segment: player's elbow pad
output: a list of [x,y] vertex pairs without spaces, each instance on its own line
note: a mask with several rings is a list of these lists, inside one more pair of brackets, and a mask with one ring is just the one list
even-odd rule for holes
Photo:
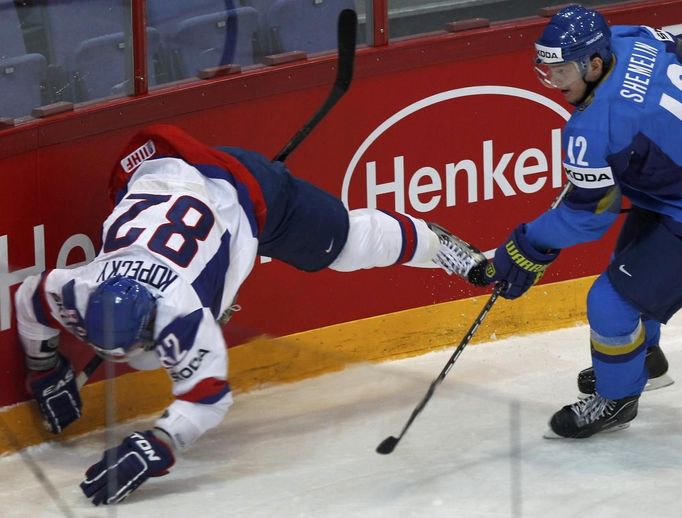
[[221,423],[233,401],[231,392],[227,392],[219,401],[211,404],[194,403],[180,400],[173,401],[161,418],[156,421],[155,426],[166,432],[172,438],[174,447],[178,449],[185,449],[191,446],[201,436],[207,431]]

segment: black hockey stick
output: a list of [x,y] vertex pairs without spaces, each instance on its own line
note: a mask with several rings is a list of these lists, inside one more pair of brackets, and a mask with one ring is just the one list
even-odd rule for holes
[[96,354],[95,354],[84,367],[82,371],[77,375],[76,381],[78,388],[81,389],[90,377],[96,370],[104,360],[103,358]]
[[431,384],[426,394],[413,411],[398,437],[390,436],[383,440],[376,449],[377,453],[384,454],[390,454],[395,448],[407,431],[413,422],[426,405],[434,393],[437,387],[445,378],[450,370],[481,324],[496,301],[501,292],[506,288],[506,282],[499,282],[495,287],[490,297],[479,314],[437,378]]
[[289,155],[307,136],[332,108],[346,92],[350,86],[353,74],[357,27],[357,16],[354,10],[346,9],[340,12],[338,20],[338,54],[337,75],[332,89],[324,103],[305,125],[297,132],[275,157],[274,161],[285,161]]
[[[417,416],[423,409],[434,393],[436,388],[444,379],[487,315],[501,293],[506,289],[507,283],[504,281],[497,283],[489,299],[479,314],[437,378],[431,384],[425,396],[416,407],[398,437],[390,436],[380,443],[376,449],[379,454],[390,454],[395,448],[410,426]],[[569,190],[571,184],[567,182],[549,208],[554,210],[560,203]]]

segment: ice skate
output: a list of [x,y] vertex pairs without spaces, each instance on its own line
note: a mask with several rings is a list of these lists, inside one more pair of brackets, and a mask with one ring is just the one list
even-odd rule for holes
[[487,261],[484,255],[476,248],[465,241],[452,234],[444,228],[435,223],[427,222],[427,226],[438,236],[441,246],[436,258],[433,261],[450,275],[455,274],[468,280],[474,284],[479,285],[483,275]]
[[586,438],[600,432],[608,432],[620,430],[626,428],[637,415],[639,396],[633,396],[615,400],[605,398],[597,393],[593,393],[587,397],[571,405],[565,406],[553,415],[549,423],[550,429],[543,436],[548,439],[561,438]]
[[[649,378],[645,387],[644,391],[654,390],[668,386],[675,383],[671,376],[667,374],[668,368],[668,362],[663,352],[659,346],[653,346],[647,350],[645,364],[649,374]],[[593,368],[589,367],[579,372],[577,381],[579,392],[579,398],[584,398],[594,393],[596,381]]]

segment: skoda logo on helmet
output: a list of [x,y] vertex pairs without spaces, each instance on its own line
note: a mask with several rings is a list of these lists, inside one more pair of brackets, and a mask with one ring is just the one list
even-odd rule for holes
[[563,58],[562,49],[559,47],[549,47],[538,44],[535,45],[536,51],[536,63],[559,63],[563,62]]

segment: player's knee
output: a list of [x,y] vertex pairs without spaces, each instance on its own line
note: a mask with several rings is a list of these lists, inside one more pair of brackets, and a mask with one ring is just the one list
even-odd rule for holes
[[640,315],[639,311],[620,295],[615,289],[609,280],[606,274],[601,274],[590,289],[587,299],[587,316],[591,328],[601,335],[606,336],[621,336],[630,332],[639,325]]

